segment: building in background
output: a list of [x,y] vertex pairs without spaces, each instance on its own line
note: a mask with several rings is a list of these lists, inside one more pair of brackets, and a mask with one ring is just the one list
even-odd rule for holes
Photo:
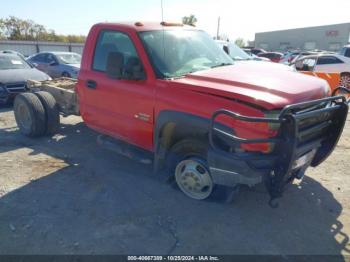
[[339,51],[342,47],[350,42],[350,23],[339,24],[302,28],[256,33],[255,36],[255,47],[273,51],[284,51],[292,49],[313,50],[315,49],[331,51]]

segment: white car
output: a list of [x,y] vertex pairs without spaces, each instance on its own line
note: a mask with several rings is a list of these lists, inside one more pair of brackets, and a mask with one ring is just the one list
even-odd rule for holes
[[250,55],[248,54],[234,43],[220,40],[215,40],[218,45],[236,62],[243,63],[248,63],[253,64],[264,65],[265,67],[269,66],[271,69],[275,68],[279,68],[283,70],[294,71],[296,70],[292,67],[282,64],[275,63],[271,63],[270,59],[262,57],[258,57],[254,54]]
[[303,71],[320,72],[327,73],[339,73],[341,78],[340,85],[347,88],[350,88],[350,58],[337,54],[319,54],[317,55],[305,56],[295,61],[294,65],[297,71]]

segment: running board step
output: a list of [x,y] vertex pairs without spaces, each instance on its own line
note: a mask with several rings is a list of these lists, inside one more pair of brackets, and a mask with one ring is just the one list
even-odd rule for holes
[[97,138],[97,144],[107,149],[117,153],[121,155],[136,161],[143,164],[152,164],[152,154],[147,151],[127,143],[120,140],[115,139],[111,137],[103,135],[99,135]]

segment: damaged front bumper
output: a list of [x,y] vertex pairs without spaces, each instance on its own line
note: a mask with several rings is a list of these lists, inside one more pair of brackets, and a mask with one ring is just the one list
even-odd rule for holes
[[[208,153],[208,161],[213,179],[216,184],[231,186],[238,184],[252,185],[264,182],[272,199],[281,197],[285,186],[295,178],[302,178],[306,169],[310,166],[315,167],[324,161],[333,151],[340,137],[344,127],[348,111],[348,104],[343,96],[336,96],[287,106],[282,110],[277,118],[255,117],[243,116],[227,110],[218,110],[212,115],[209,135],[210,147]],[[233,133],[223,129],[215,121],[219,115],[225,115],[244,122],[280,123],[280,128],[276,137],[268,138],[245,139],[237,136]],[[274,143],[274,149],[272,153],[238,152],[234,148],[239,148],[242,143]],[[230,147],[229,151],[222,148],[223,142]]]

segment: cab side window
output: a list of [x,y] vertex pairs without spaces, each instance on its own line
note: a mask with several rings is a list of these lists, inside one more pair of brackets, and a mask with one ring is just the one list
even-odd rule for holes
[[129,36],[123,33],[116,31],[102,31],[99,36],[95,49],[94,57],[93,62],[93,70],[104,72],[106,72],[107,61],[110,53],[114,53],[118,52],[123,56],[124,64],[125,65],[131,60],[137,58],[138,60],[138,55],[134,46]]

